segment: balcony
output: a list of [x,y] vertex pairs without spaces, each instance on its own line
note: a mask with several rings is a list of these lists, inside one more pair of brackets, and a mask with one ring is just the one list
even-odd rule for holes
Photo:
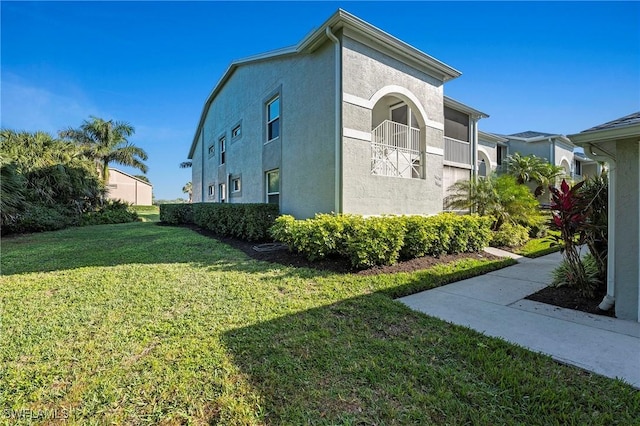
[[444,137],[444,161],[447,162],[456,163],[460,164],[471,165],[471,144],[468,142],[462,141],[448,137]]
[[421,134],[420,130],[406,125],[394,122],[389,120],[385,120],[372,131],[371,156],[371,173],[374,175],[408,178],[422,178],[422,163],[421,159],[422,155],[420,148]]

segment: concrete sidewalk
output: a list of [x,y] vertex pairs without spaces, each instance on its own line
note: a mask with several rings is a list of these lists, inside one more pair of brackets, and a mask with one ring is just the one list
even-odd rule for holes
[[519,258],[517,264],[503,269],[399,299],[403,303],[413,309],[455,324],[462,325],[494,337],[498,337],[536,352],[547,354],[557,361],[576,366],[612,378],[619,378],[640,390],[640,323],[628,321],[566,309],[523,299],[545,287],[551,282],[551,272],[562,260],[559,252],[535,259]]

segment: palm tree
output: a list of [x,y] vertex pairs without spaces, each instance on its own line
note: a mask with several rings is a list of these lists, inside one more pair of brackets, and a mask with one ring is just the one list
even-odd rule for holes
[[498,175],[494,173],[486,178],[477,178],[470,180],[460,180],[450,187],[451,195],[447,196],[445,200],[447,208],[471,210],[482,216],[489,216],[493,218],[492,230],[498,231],[504,222],[515,224],[527,224],[536,222],[539,218],[538,203],[526,186],[517,183],[516,179],[509,175]]
[[507,156],[505,160],[507,167],[507,173],[515,177],[518,184],[523,184],[532,180],[535,180],[545,163],[544,160],[534,155],[522,156],[517,152],[512,155]]
[[135,133],[134,127],[127,123],[110,120],[106,121],[100,118],[92,116],[90,120],[85,120],[78,130],[71,128],[59,132],[60,137],[70,139],[84,148],[85,154],[96,162],[101,172],[103,182],[107,185],[109,177],[109,163],[115,163],[136,168],[146,174],[148,167],[142,162],[148,159],[147,153],[142,149],[130,143],[127,138]]
[[185,185],[182,189],[183,193],[185,193],[189,195],[188,202],[191,203],[192,201],[192,182],[189,182],[185,184]]

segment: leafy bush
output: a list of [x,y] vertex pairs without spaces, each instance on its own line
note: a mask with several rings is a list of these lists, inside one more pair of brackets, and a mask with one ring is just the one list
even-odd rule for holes
[[160,221],[164,223],[172,225],[187,224],[191,224],[194,222],[193,215],[193,204],[162,204],[159,206],[160,214]]
[[513,176],[507,175],[498,176],[493,174],[485,178],[479,178],[471,180],[462,180],[457,182],[448,189],[453,193],[445,198],[446,205],[450,208],[474,211],[483,216],[488,216],[493,218],[492,230],[498,231],[503,223],[522,224],[527,226],[542,222],[540,215],[538,202],[530,191],[525,185],[519,184]]
[[117,200],[110,200],[94,211],[83,213],[80,219],[80,226],[107,224],[112,224],[133,222],[139,220],[138,214],[130,209],[127,203]]
[[584,270],[584,276],[578,281],[575,271],[575,267],[565,258],[562,262],[552,273],[552,286],[562,286],[577,287],[580,293],[586,297],[593,297],[595,289],[600,285],[599,272],[598,266],[596,260],[593,255],[588,254],[581,259],[581,263]]
[[363,218],[357,216],[343,215],[318,214],[313,219],[303,220],[296,220],[293,216],[285,215],[278,217],[269,232],[272,238],[285,244],[293,251],[301,253],[311,261],[322,259],[332,254],[347,255],[346,243],[348,236],[354,228],[354,222]]
[[68,211],[58,206],[51,207],[39,204],[32,204],[27,207],[27,210],[15,216],[12,221],[3,225],[2,230],[2,234],[13,233],[36,232],[50,231],[62,229],[72,225],[74,220],[72,214]]
[[222,236],[231,236],[249,241],[260,241],[268,239],[269,235],[269,228],[273,225],[276,218],[279,214],[278,206],[273,204],[236,204],[214,203],[199,203],[192,204],[193,214],[193,223],[201,227],[212,231],[216,234]]
[[430,217],[410,216],[364,218],[356,215],[317,215],[314,219],[296,220],[290,216],[281,216],[270,230],[271,236],[289,246],[290,250],[300,252],[312,261],[330,256],[346,256],[354,267],[359,268],[396,263],[399,258],[407,259],[429,255],[438,256],[444,253],[454,253],[476,251],[480,250],[487,245],[491,235],[490,227],[492,219],[471,215],[460,216],[450,213]]
[[529,239],[529,229],[519,224],[514,225],[508,222],[503,224],[499,231],[494,231],[491,241],[491,246],[496,247],[516,247],[524,245]]
[[346,254],[349,258],[353,267],[359,269],[379,265],[388,265],[395,264],[399,258],[404,239],[405,230],[401,220],[397,218],[387,217],[372,217],[366,219],[362,218],[354,220],[350,223],[352,227],[347,234],[346,241]]

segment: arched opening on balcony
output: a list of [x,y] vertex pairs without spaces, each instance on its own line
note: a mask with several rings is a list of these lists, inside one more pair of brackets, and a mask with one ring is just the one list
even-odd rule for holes
[[375,175],[408,178],[423,178],[425,174],[425,153],[426,147],[424,131],[425,121],[424,110],[414,95],[407,91],[389,90],[388,94],[379,92],[371,99],[377,99],[372,111],[371,173]]

